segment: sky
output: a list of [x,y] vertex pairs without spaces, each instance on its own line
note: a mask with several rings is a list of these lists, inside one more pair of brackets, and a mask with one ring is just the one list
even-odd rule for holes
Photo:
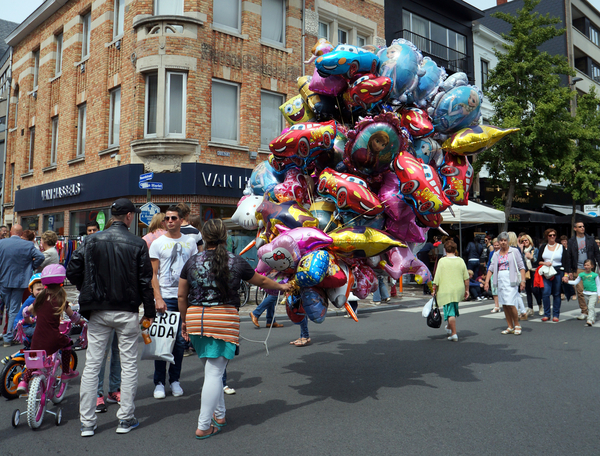
[[[0,19],[6,20],[19,23],[26,19],[37,7],[43,3],[43,0],[18,0],[15,4],[11,4],[10,8],[6,8],[6,4],[11,3],[11,0],[0,0],[0,5],[4,4],[4,7],[0,7]],[[465,0],[465,1],[482,10],[492,7],[496,5],[496,0]],[[596,9],[600,10],[600,0],[588,0]]]

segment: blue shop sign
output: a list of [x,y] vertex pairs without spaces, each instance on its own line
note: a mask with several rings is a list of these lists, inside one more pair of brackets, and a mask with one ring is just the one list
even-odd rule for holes
[[[146,191],[139,188],[139,178],[144,170],[142,164],[130,164],[41,185],[15,191],[15,211],[20,212],[109,199],[115,199],[125,196],[145,195]],[[183,163],[181,173],[156,173],[155,178],[163,183],[162,195],[196,195],[240,198],[253,169],[193,163]]]

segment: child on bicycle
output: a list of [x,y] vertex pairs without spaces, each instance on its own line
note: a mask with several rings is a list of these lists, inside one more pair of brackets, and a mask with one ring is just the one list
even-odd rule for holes
[[[31,314],[37,317],[36,324],[31,344],[31,350],[45,350],[47,357],[62,349],[62,371],[61,380],[66,381],[77,377],[80,372],[70,369],[71,351],[72,341],[69,336],[61,333],[59,328],[62,314],[66,312],[70,319],[75,324],[79,323],[81,317],[68,306],[65,290],[62,288],[66,272],[64,266],[57,264],[46,266],[41,274],[41,282],[45,289],[35,298],[34,303],[24,310],[24,314]],[[18,386],[18,392],[24,394],[27,390],[27,386],[32,374],[30,370],[26,370]]]
[[34,303],[35,299],[41,292],[44,288],[41,282],[41,273],[36,273],[31,276],[29,283],[29,290],[31,294],[25,301],[16,316],[13,327],[13,333],[16,333],[15,339],[21,341],[24,345],[26,350],[30,349],[31,340],[35,329],[35,322],[29,316],[25,317],[23,313],[30,305]]

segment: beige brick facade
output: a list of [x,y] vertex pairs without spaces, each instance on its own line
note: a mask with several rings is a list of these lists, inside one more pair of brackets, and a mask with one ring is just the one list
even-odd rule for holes
[[[261,39],[261,0],[241,0],[241,31],[225,32],[213,24],[213,7],[220,4],[215,0],[185,0],[183,16],[153,16],[153,0],[125,0],[124,34],[115,38],[113,27],[115,0],[69,0],[44,21],[33,22],[28,28],[26,22],[8,38],[14,49],[10,107],[7,129],[7,164],[4,199],[5,217],[14,213],[15,192],[75,177],[85,182],[87,174],[142,163],[145,171],[179,172],[183,162],[252,169],[268,155],[262,150],[254,160],[249,155],[260,150],[261,122],[261,89],[282,94],[287,99],[297,94],[296,80],[302,73],[302,20],[306,23],[305,60],[316,39],[315,19],[323,17],[336,29],[338,23],[367,37],[369,43],[380,44],[384,31],[383,1],[357,0],[306,1],[304,15],[301,0],[285,0],[285,42],[283,46],[266,45]],[[185,105],[185,137],[165,136],[164,108],[159,101],[156,137],[145,137],[146,75],[155,71],[161,84],[168,70],[187,74]],[[232,146],[211,141],[211,123],[227,120],[211,118],[212,79],[219,79],[239,84],[239,144]],[[65,234],[69,233],[69,212],[92,207],[107,206],[110,200],[91,200],[83,202],[65,198],[53,202],[53,207],[29,208],[26,203],[19,204],[17,218],[64,212]],[[198,213],[201,205],[234,205],[238,198],[190,194],[166,195],[153,191],[153,202],[185,201],[191,203],[193,212]],[[118,147],[109,148],[110,89],[121,88],[121,121]],[[85,102],[87,112],[85,158],[77,158],[78,106]],[[83,16],[91,11],[90,56],[82,61]],[[52,119],[57,115],[59,120],[56,164],[51,163]],[[61,33],[63,37],[61,74],[56,74],[57,41],[55,36]],[[30,137],[33,126],[35,130],[33,168],[29,169]],[[35,51],[39,51],[38,85],[34,87]],[[139,203],[145,202],[145,196],[123,195]],[[314,67],[307,64],[305,72],[311,75]]]

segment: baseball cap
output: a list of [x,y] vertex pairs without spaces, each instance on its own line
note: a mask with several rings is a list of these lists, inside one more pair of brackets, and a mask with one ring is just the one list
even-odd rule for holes
[[124,215],[130,212],[135,213],[141,213],[141,211],[138,207],[137,209],[130,200],[126,198],[119,198],[112,204],[111,209],[111,213],[114,215]]

